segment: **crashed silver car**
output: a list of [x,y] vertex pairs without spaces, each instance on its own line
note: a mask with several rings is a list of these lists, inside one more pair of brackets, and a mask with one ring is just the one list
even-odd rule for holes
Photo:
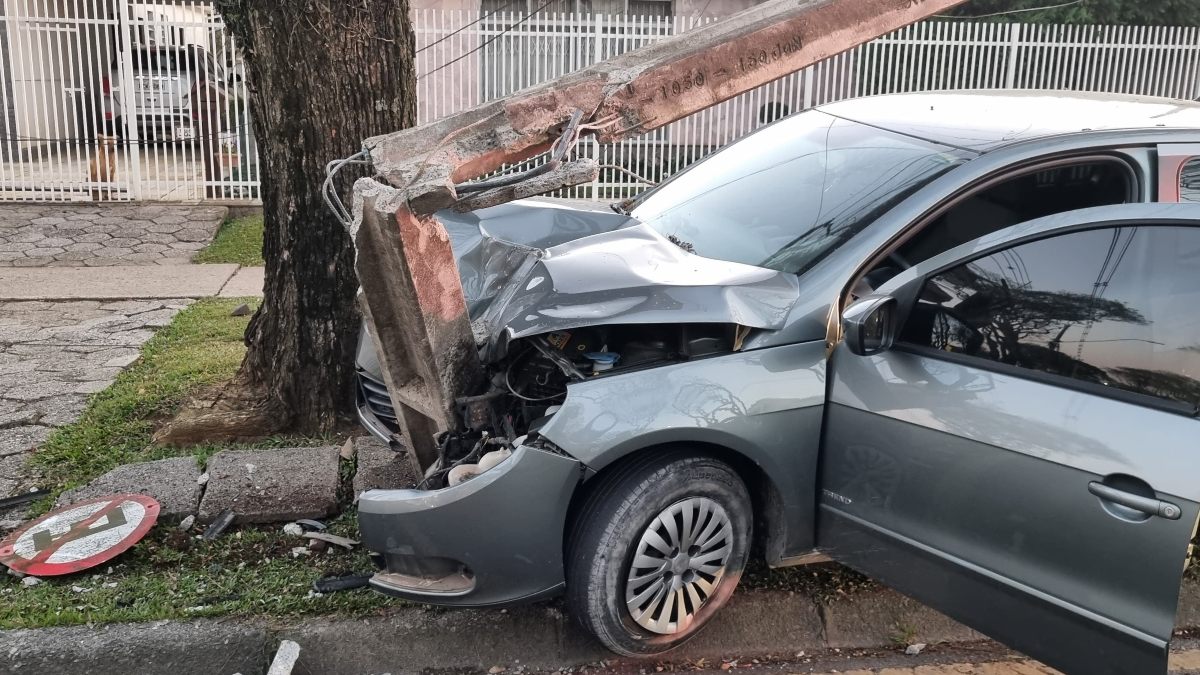
[[[657,654],[695,635],[731,595],[752,552],[778,567],[829,555],[1065,672],[1164,673],[1180,579],[1200,508],[1200,420],[1200,207],[1171,203],[1193,199],[1200,152],[1200,105],[1159,99],[995,92],[888,96],[836,103],[780,121],[722,150],[665,183],[614,209],[534,200],[444,218],[453,240],[490,387],[470,398],[459,427],[440,436],[441,458],[419,486],[365,492],[358,505],[362,538],[382,568],[370,583],[378,590],[415,601],[451,606],[495,606],[565,594],[571,612],[608,647],[621,654]],[[398,430],[372,345],[364,338],[360,351],[360,418],[371,432],[389,441]]]

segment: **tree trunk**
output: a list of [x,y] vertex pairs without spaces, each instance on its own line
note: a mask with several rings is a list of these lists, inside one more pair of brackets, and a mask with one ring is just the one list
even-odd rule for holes
[[[197,401],[161,431],[155,440],[170,444],[255,437],[285,431],[312,435],[329,432],[352,411],[354,400],[354,352],[360,323],[351,242],[342,224],[331,214],[320,195],[327,162],[359,152],[364,138],[411,126],[415,121],[414,40],[406,0],[220,0],[216,4],[245,57],[252,118],[259,152],[265,227],[265,298],[246,331],[247,354],[234,382],[205,401]],[[347,204],[351,182],[360,174],[349,167],[340,173],[339,190]]]

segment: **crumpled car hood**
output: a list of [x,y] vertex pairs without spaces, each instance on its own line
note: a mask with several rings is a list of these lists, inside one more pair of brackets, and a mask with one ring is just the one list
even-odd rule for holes
[[451,237],[477,341],[493,349],[515,338],[597,324],[721,322],[763,329],[780,328],[799,293],[796,276],[748,265],[704,258],[687,252],[646,225],[599,205],[580,207],[578,202],[526,200],[468,214],[438,214]]

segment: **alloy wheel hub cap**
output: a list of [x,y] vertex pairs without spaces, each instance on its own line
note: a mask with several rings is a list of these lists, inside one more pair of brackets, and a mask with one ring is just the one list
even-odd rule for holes
[[694,497],[672,504],[652,519],[638,541],[628,574],[625,589],[627,607],[634,621],[641,627],[658,634],[680,633],[690,627],[699,611],[713,596],[722,579],[733,548],[732,525],[724,509],[714,500],[704,497]]

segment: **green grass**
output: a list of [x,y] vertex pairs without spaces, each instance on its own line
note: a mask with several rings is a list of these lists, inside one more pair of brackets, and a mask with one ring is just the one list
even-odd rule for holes
[[260,214],[226,220],[222,225],[212,243],[194,257],[194,263],[229,263],[247,266],[262,266],[263,218]]
[[[280,526],[232,528],[212,543],[198,539],[199,527],[184,535],[173,522],[160,522],[144,540],[109,564],[81,574],[46,580],[34,587],[25,587],[12,576],[0,575],[0,629],[211,616],[287,616],[352,612],[358,615],[398,604],[393,600],[363,589],[314,598],[309,592],[312,581],[326,574],[340,575],[372,569],[364,551],[333,551],[294,558],[291,550],[307,541],[283,534]],[[122,373],[108,389],[92,397],[78,421],[55,432],[32,461],[56,492],[85,482],[118,465],[170,456],[194,456],[199,463],[221,447],[155,448],[149,442],[156,423],[173,413],[191,394],[232,377],[244,356],[242,336],[249,317],[230,317],[230,310],[249,299],[205,299],[192,304],[142,346],[142,359]],[[356,519],[351,511],[330,524],[332,532],[353,538],[357,536]],[[248,447],[295,446],[335,440],[290,438],[273,438]],[[38,506],[48,508],[52,500],[45,500]]]
[[78,421],[57,430],[33,457],[32,462],[44,477],[46,484],[56,489],[64,489],[86,482],[118,465],[204,451],[199,449],[154,448],[149,443],[156,423],[172,413],[192,394],[203,388],[229,379],[237,370],[245,351],[242,339],[249,317],[230,317],[231,310],[242,303],[257,305],[257,299],[204,299],[196,302],[178,314],[170,325],[162,329],[143,345],[141,359],[119,375],[110,387],[92,397]]
[[[210,543],[198,538],[199,527],[186,535],[172,525],[159,524],[141,543],[110,563],[81,574],[44,580],[35,587],[23,587],[20,580],[0,574],[0,629],[6,629],[215,616],[272,617],[351,613],[362,618],[402,603],[364,588],[321,596],[310,593],[312,581],[322,576],[365,572],[373,568],[361,547],[352,552],[339,549],[293,557],[291,548],[303,546],[306,540],[284,535],[278,526],[232,529]],[[331,523],[330,532],[355,538],[357,527],[352,512]]]

